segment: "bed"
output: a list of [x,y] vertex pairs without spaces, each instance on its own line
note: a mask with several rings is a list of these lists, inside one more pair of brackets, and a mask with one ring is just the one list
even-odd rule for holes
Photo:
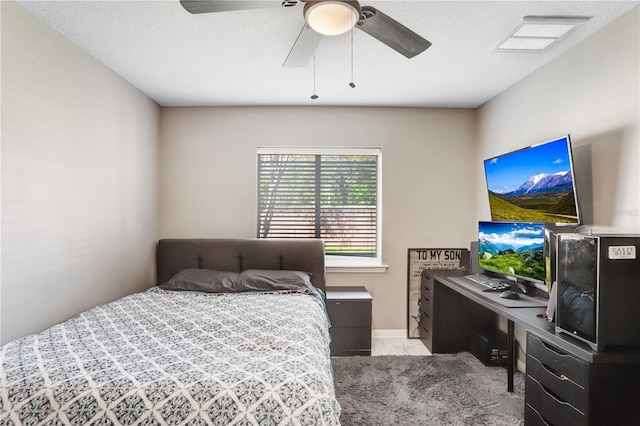
[[322,295],[325,287],[324,246],[320,240],[196,239],[165,239],[158,242],[156,256],[157,286],[92,309],[40,333],[13,341],[2,347],[0,381],[0,424],[111,424],[144,425],[171,424],[208,425],[339,425],[340,408],[335,396],[329,352],[329,324]]

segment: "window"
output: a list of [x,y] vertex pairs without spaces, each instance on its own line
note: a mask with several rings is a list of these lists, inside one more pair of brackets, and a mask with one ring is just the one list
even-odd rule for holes
[[326,255],[375,260],[380,261],[380,166],[381,150],[377,148],[326,149],[261,148],[258,151],[258,238],[320,238],[324,240]]

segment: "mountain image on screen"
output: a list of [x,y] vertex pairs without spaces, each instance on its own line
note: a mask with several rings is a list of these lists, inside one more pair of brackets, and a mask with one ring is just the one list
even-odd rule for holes
[[480,222],[478,245],[478,261],[481,268],[492,271],[539,281],[544,281],[544,258],[543,254],[544,238],[544,225],[535,223],[518,223]]
[[548,192],[571,191],[573,187],[573,183],[572,176],[570,171],[562,171],[552,174],[541,174],[531,177],[515,191],[502,195],[509,196],[514,196],[526,194],[532,194]]
[[571,167],[570,149],[565,138],[542,145],[527,148],[484,161],[491,214],[491,219],[495,221],[512,221],[566,223],[578,223],[579,219],[575,191],[575,184]]

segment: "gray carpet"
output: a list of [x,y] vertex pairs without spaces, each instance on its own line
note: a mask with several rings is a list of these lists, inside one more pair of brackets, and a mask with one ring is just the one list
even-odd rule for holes
[[342,408],[341,421],[342,426],[415,425],[435,426],[444,425],[524,425],[524,376],[516,372],[514,393],[507,392],[506,368],[500,367],[486,367],[469,353],[455,354],[438,354],[431,356],[415,356],[333,357],[332,362],[335,375],[336,396]]

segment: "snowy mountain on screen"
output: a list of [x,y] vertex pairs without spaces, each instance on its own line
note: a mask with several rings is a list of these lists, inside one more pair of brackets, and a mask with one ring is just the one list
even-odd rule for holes
[[541,174],[532,176],[523,184],[518,189],[503,195],[512,195],[535,194],[544,192],[570,191],[573,187],[572,175],[570,171],[562,171],[554,174]]

